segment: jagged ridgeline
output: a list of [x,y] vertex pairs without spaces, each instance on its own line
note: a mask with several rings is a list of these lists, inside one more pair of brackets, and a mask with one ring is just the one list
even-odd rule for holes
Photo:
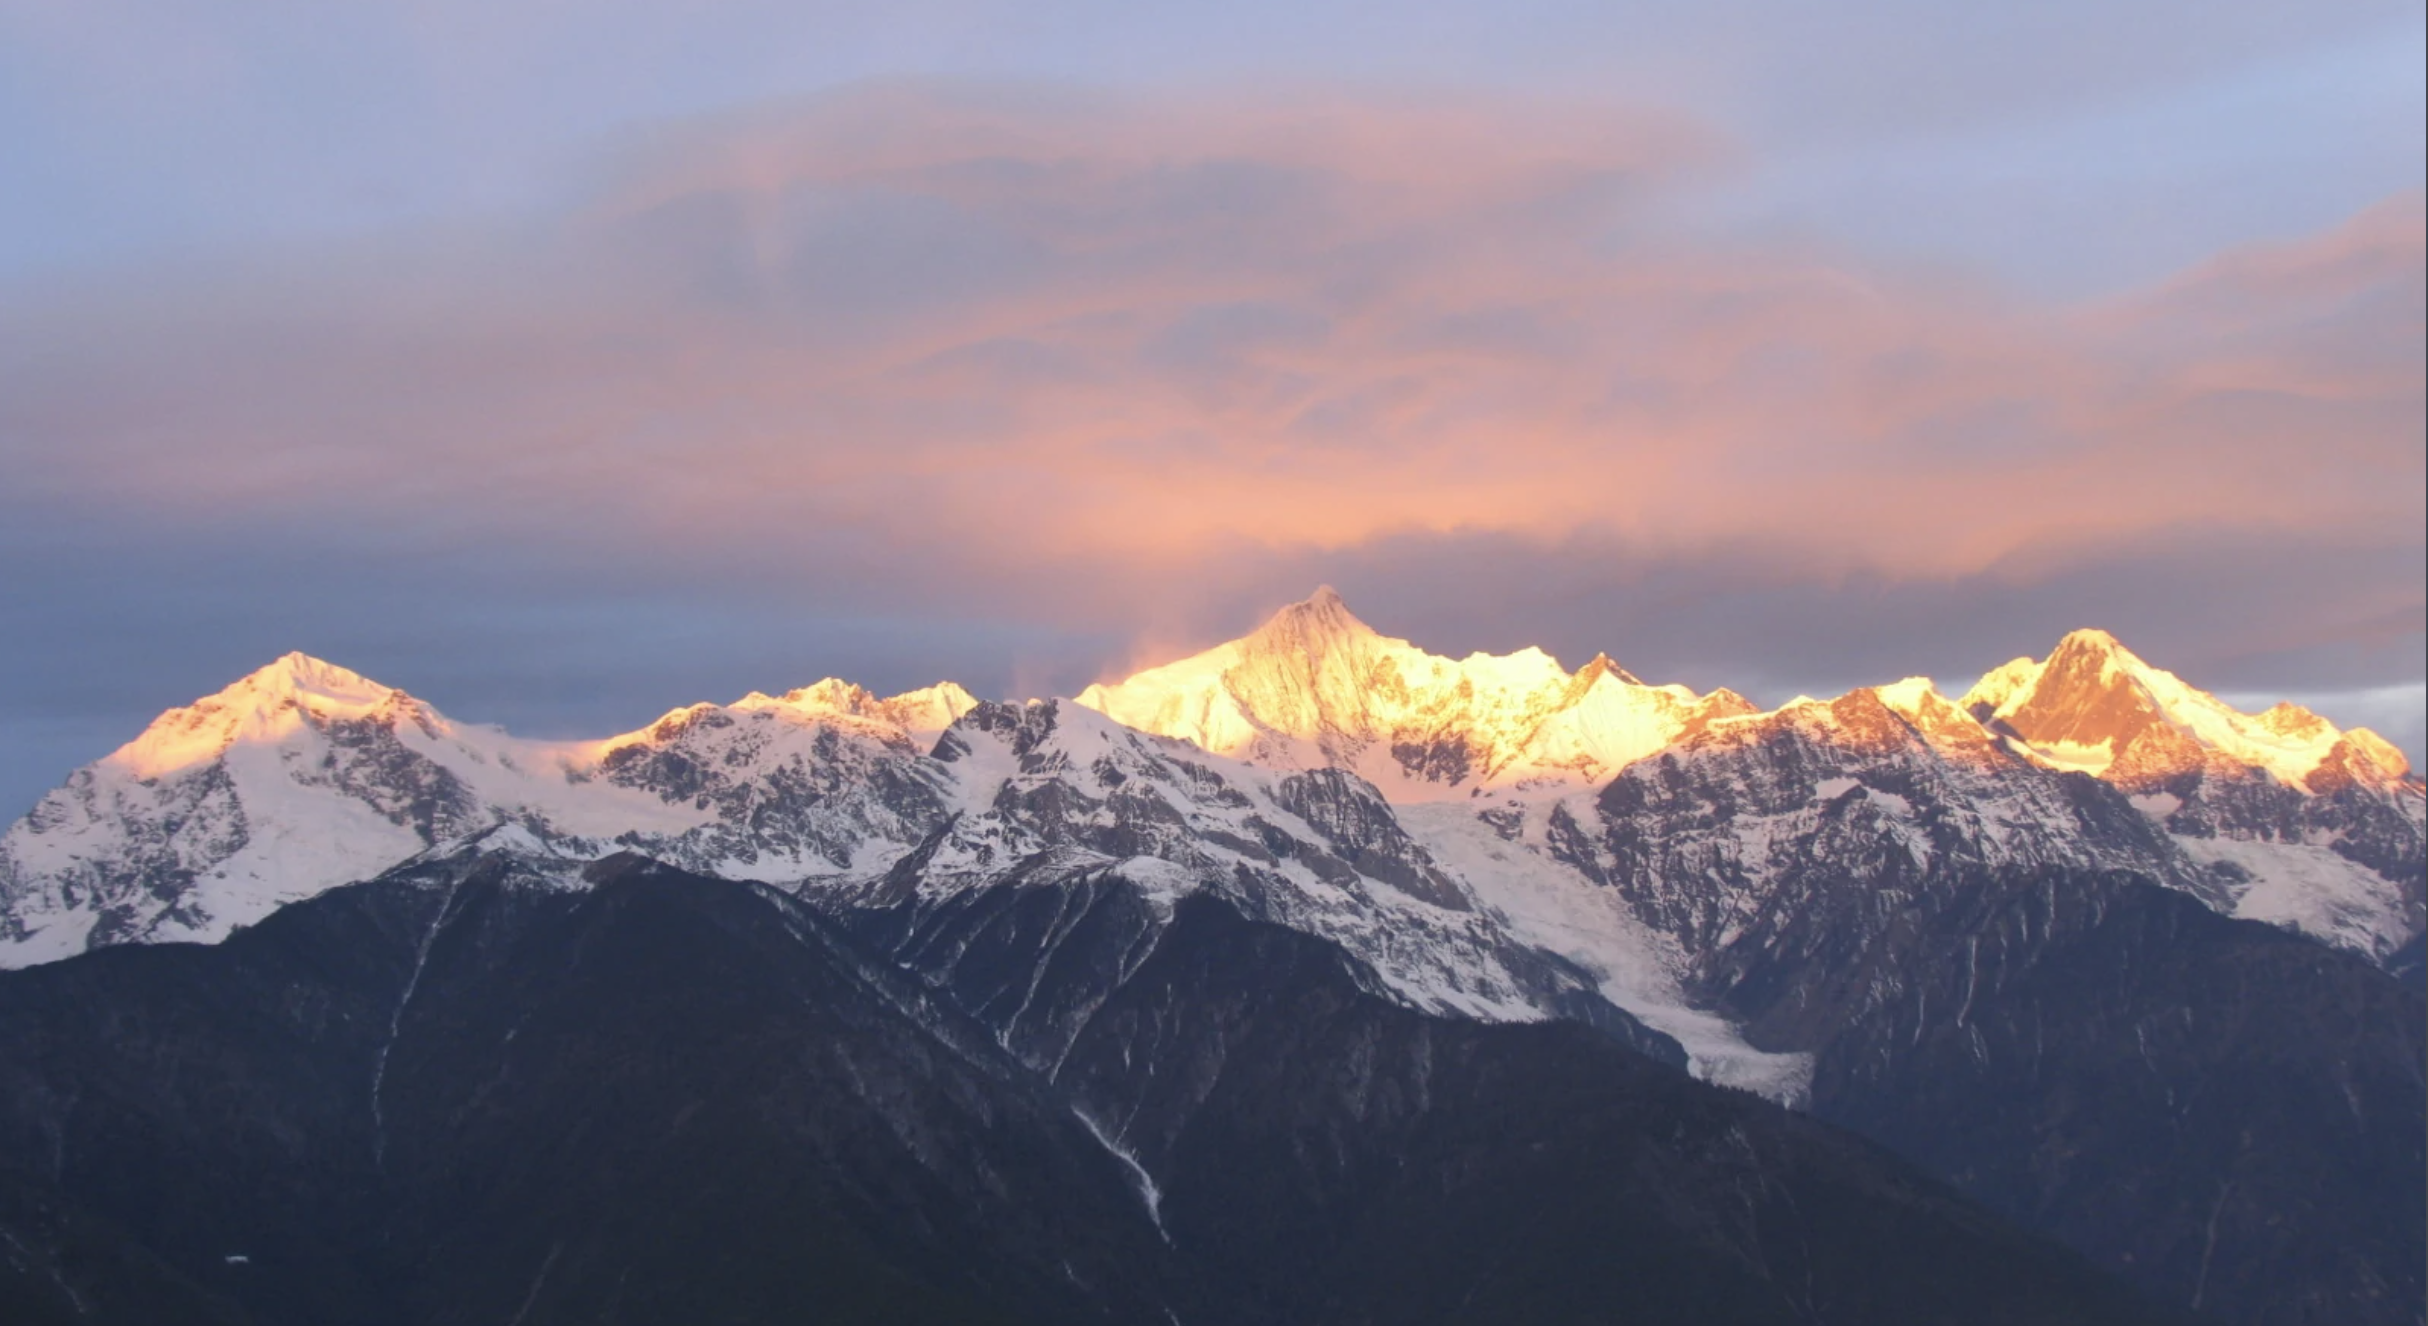
[[0,1227],[24,1312],[264,1321],[393,1320],[658,1320],[686,1301],[743,1321],[833,1292],[839,1321],[2077,1321],[2420,1322],[2423,1312],[2423,786],[2388,743],[2288,705],[2245,715],[2088,630],[1949,699],[1919,678],[1761,712],[1737,695],[1644,683],[1604,656],[1571,673],[1541,651],[1446,660],[1371,630],[1327,589],[1242,639],[1059,702],[983,703],[949,682],[888,700],[841,682],[676,710],[643,730],[587,743],[525,741],[296,654],[156,723],[52,793],[0,841],[1,1020]]

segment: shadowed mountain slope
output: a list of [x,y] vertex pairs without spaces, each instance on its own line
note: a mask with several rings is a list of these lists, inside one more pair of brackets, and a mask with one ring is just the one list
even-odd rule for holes
[[617,857],[576,888],[497,855],[433,864],[292,906],[222,945],[120,948],[0,978],[0,1161],[29,1176],[2,1229],[14,1247],[61,1222],[42,1205],[67,1192],[114,1255],[155,1268],[158,1286],[78,1319],[141,1322],[162,1302],[224,1303],[227,1322],[715,1321],[1319,1323],[1569,1321],[2127,1323],[2174,1321],[2066,1253],[2017,1233],[1862,1141],[1752,1097],[1699,1084],[1583,1026],[1498,1027],[1420,1014],[1380,994],[1375,976],[1336,948],[1203,896],[1180,900],[1150,950],[1083,1025],[1057,1074],[1028,1069],[975,1020],[782,894]]

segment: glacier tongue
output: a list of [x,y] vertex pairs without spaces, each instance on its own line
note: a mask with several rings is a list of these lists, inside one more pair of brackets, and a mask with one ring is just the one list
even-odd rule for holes
[[1690,964],[1672,937],[1645,926],[1617,891],[1595,885],[1556,857],[1547,832],[1556,815],[1591,816],[1590,797],[1570,793],[1501,796],[1482,813],[1465,804],[1431,803],[1402,808],[1408,830],[1471,888],[1481,904],[1505,926],[1513,940],[1563,957],[1591,974],[1604,998],[1680,1044],[1695,1076],[1795,1105],[1809,1087],[1813,1059],[1809,1053],[1763,1051],[1749,1044],[1727,1019],[1693,1006],[1679,980]]

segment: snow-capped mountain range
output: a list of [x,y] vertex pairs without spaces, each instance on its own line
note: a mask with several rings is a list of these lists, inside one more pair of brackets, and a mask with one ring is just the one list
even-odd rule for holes
[[0,962],[23,967],[113,943],[220,939],[284,904],[468,842],[568,865],[634,849],[693,871],[779,884],[807,898],[920,903],[1007,881],[1117,880],[1161,905],[1201,888],[1349,948],[1412,1006],[1495,1021],[1552,1017],[1582,992],[1603,997],[1683,1046],[1700,1074],[1794,1098],[1805,1064],[1791,1037],[1742,1034],[1760,1014],[1730,992],[1751,968],[1772,969],[1842,911],[1828,944],[1862,944],[1879,890],[1927,889],[1970,873],[2050,867],[2130,873],[2380,961],[2422,933],[2423,787],[2389,743],[2289,705],[2243,715],[2091,630],[1994,671],[1957,701],[1918,678],[1761,712],[1733,693],[1644,684],[1602,656],[1572,674],[1540,650],[1449,660],[1373,631],[1327,588],[1241,639],[1061,701],[981,702],[951,682],[884,699],[841,681],[675,710],[644,729],[593,742],[539,742],[452,720],[409,694],[295,653],[157,721],[115,753],[75,773],[0,839]]
[[1307,601],[1285,608],[1251,635],[1109,685],[1090,686],[1076,702],[1125,724],[1267,768],[1342,768],[1359,774],[1399,804],[1468,796],[1481,787],[1594,784],[1717,718],[1753,713],[1754,706],[1725,688],[1702,697],[1682,685],[1647,686],[1600,654],[1573,675],[1539,649],[1450,660],[1378,634],[1354,616],[1336,592],[1325,586]]

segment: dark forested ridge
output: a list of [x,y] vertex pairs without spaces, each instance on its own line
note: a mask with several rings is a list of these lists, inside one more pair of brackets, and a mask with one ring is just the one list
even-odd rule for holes
[[128,1322],[1174,1322],[2163,1322],[2177,1319],[2069,1252],[2021,1233],[1867,1141],[1747,1095],[1704,1085],[1586,1024],[1485,1025],[1419,1014],[1377,994],[1372,976],[1338,949],[1203,896],[1183,899],[1039,1069],[943,989],[783,893],[615,857],[568,890],[495,855],[396,874],[292,906],[219,946],[122,947],[0,977],[0,1301],[14,1320]]

